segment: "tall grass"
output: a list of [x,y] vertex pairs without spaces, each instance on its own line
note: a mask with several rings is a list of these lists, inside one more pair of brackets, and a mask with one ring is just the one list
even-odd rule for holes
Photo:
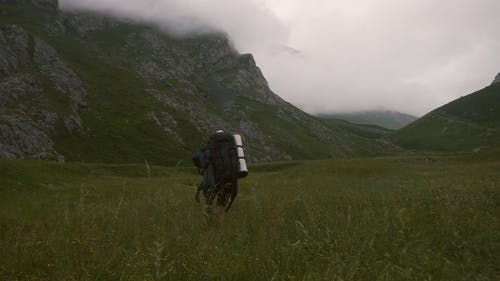
[[221,229],[214,221],[206,220],[199,205],[194,202],[195,185],[199,180],[193,169],[150,166],[149,178],[143,164],[122,166],[69,164],[38,162],[0,161],[0,279],[5,280],[498,280],[499,240],[500,235],[499,204],[500,162],[493,160],[433,159],[414,157],[408,158],[361,159],[281,163],[253,166],[249,177],[240,181],[240,194]]

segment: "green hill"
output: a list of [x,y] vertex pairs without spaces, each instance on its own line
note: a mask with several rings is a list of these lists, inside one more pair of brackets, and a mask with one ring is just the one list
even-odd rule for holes
[[96,162],[148,162],[160,164],[177,164],[181,160],[189,161],[189,155],[203,144],[207,135],[219,129],[241,133],[246,141],[249,161],[266,161],[283,159],[307,159],[361,155],[379,155],[393,152],[397,149],[392,145],[355,134],[339,126],[331,126],[289,104],[269,89],[267,82],[250,54],[239,54],[223,34],[209,34],[175,37],[150,24],[115,18],[100,14],[60,11],[56,0],[3,0],[0,4],[0,158],[25,158]]
[[417,117],[407,114],[395,111],[383,110],[368,110],[366,111],[361,111],[344,113],[322,114],[318,115],[322,118],[333,119],[338,119],[345,120],[357,124],[374,125],[393,130],[401,128],[409,124],[417,119]]
[[377,125],[362,124],[352,123],[346,120],[328,117],[320,117],[325,123],[330,125],[334,127],[338,127],[350,132],[356,135],[367,138],[371,138],[375,139],[388,136],[394,131]]
[[406,148],[413,149],[450,151],[466,151],[496,148],[500,146],[500,83],[495,83],[481,90],[453,101],[429,113],[415,122],[402,129],[395,132],[391,137],[394,142]]

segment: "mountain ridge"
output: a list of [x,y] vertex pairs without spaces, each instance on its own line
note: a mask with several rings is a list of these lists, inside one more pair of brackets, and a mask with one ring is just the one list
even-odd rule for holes
[[366,110],[362,111],[357,111],[342,113],[326,113],[318,114],[319,117],[325,119],[340,119],[345,120],[349,122],[357,124],[372,125],[376,125],[387,129],[396,130],[404,127],[405,126],[418,119],[418,118],[412,115],[396,111],[388,110]]

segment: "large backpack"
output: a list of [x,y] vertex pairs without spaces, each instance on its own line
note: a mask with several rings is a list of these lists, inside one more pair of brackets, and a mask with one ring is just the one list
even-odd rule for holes
[[239,167],[239,162],[236,145],[233,135],[229,133],[225,132],[219,132],[210,136],[208,144],[209,156],[209,160],[214,167],[215,171],[216,181],[219,183],[230,182],[236,179],[238,175]]

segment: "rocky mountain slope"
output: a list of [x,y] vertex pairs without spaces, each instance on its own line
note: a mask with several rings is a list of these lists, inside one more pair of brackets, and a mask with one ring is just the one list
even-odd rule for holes
[[391,139],[405,148],[450,151],[473,151],[486,150],[500,148],[500,83],[493,83],[489,86],[476,92],[460,98],[434,110],[410,125],[402,129],[395,132]]
[[365,138],[306,114],[273,93],[251,55],[238,53],[223,34],[210,34],[174,37],[151,25],[95,14],[59,11],[57,0],[0,0],[0,158],[26,158],[102,162],[144,162],[170,164],[189,159],[191,152],[201,146],[210,132],[220,129],[242,133],[248,146],[248,156],[251,161],[264,161],[282,159],[304,159],[361,155],[376,155],[394,152],[399,149],[385,140]]

